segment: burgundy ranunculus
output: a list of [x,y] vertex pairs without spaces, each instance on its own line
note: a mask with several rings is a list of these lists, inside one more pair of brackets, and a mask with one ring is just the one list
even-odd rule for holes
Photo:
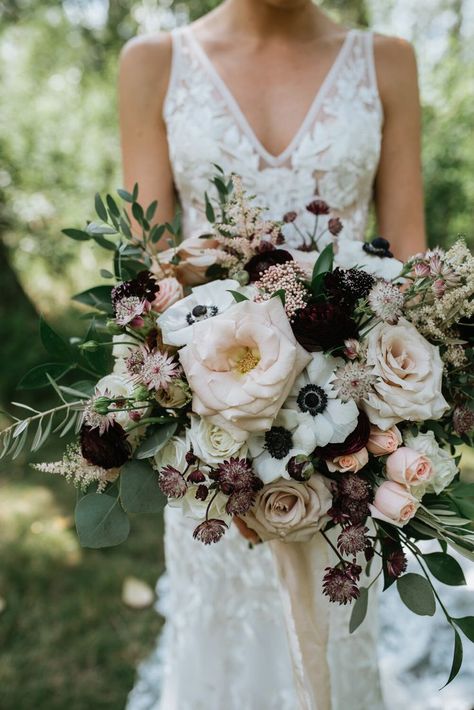
[[366,414],[360,410],[356,428],[349,434],[345,441],[341,443],[329,444],[324,447],[318,447],[314,453],[319,457],[330,460],[340,456],[353,454],[365,447],[369,439],[370,433],[370,422]]
[[277,264],[282,264],[294,260],[290,253],[283,249],[273,249],[254,255],[245,266],[244,268],[249,275],[251,283],[252,282],[258,281],[261,275],[270,267]]
[[90,463],[105,469],[117,468],[122,466],[130,457],[131,449],[124,430],[120,424],[114,422],[101,435],[98,428],[92,428],[85,424],[82,427],[80,433],[80,443],[82,456]]
[[338,346],[342,346],[345,340],[351,338],[358,339],[358,329],[355,322],[339,304],[324,302],[318,302],[309,304],[297,312],[291,325],[296,339],[308,352],[313,352],[319,349],[330,350]]

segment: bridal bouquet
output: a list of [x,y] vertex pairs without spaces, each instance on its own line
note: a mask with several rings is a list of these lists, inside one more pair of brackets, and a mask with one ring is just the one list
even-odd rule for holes
[[[120,543],[129,535],[129,513],[160,512],[164,498],[196,521],[194,537],[204,544],[218,543],[236,515],[264,541],[304,542],[319,532],[338,556],[338,564],[326,569],[322,589],[331,601],[345,604],[356,600],[350,627],[357,628],[366,614],[368,589],[360,584],[363,567],[379,556],[386,589],[396,581],[401,598],[416,614],[433,615],[437,599],[455,633],[455,653],[450,680],[459,671],[462,655],[461,631],[474,641],[474,617],[451,618],[438,596],[430,575],[452,586],[465,583],[462,570],[448,546],[474,561],[474,484],[459,481],[459,445],[471,445],[474,430],[472,324],[474,309],[474,259],[461,238],[447,252],[436,248],[400,263],[382,237],[365,244],[344,239],[343,225],[317,197],[305,209],[315,217],[313,231],[300,232],[303,248],[297,251],[284,247],[285,237],[298,227],[297,213],[287,213],[280,222],[266,219],[264,210],[245,194],[238,176],[228,181],[221,172],[214,178],[219,200],[205,198],[208,233],[178,243],[179,223],[151,226],[157,202],[143,210],[137,192],[117,191],[124,204],[120,207],[111,195],[94,202],[100,222],[89,222],[85,230],[63,230],[71,239],[93,240],[113,254],[113,272],[101,272],[112,281],[75,296],[75,300],[94,309],[86,336],[66,342],[42,320],[40,334],[52,360],[24,376],[24,388],[52,385],[61,402],[46,413],[16,402],[31,411],[2,432],[3,453],[18,456],[32,431],[31,451],[35,451],[54,433],[77,432],[60,462],[36,464],[37,469],[62,475],[78,487],[76,526],[82,545],[96,548]],[[421,575],[406,571],[408,550],[419,562]],[[440,550],[424,553],[418,542],[436,538]],[[129,208],[142,233],[132,231]],[[168,238],[168,248],[157,252],[156,244]]]

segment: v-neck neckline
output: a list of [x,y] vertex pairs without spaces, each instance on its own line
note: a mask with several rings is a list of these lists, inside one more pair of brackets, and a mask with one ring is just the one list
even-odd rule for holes
[[192,30],[191,26],[186,26],[184,30],[201,62],[206,69],[232,114],[259,154],[269,165],[276,166],[285,162],[291,155],[304,135],[311,122],[316,115],[336,73],[345,58],[356,30],[352,29],[348,30],[342,44],[315,95],[299,127],[291,140],[284,150],[277,155],[270,153],[261,142],[232,92]]

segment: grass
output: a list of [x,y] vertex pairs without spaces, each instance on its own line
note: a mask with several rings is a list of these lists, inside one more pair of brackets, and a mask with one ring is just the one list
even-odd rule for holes
[[[153,585],[163,566],[162,543],[162,524],[159,516],[134,517],[130,539],[121,547],[105,550],[84,550],[79,547],[74,528],[72,516],[76,492],[61,479],[32,470],[24,458],[4,467],[0,480],[0,594],[6,605],[0,616],[0,710],[116,710],[124,707],[126,696],[133,684],[136,664],[152,647],[161,626],[160,618],[152,608],[139,611],[128,609],[121,600],[122,584],[126,576],[135,576]],[[53,460],[57,451],[42,452],[41,460]]]

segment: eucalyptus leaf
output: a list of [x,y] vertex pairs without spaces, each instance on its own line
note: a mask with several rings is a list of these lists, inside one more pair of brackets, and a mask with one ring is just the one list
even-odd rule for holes
[[65,363],[46,363],[37,366],[28,371],[23,377],[18,384],[18,389],[39,389],[50,385],[48,375],[55,379],[56,381],[62,377],[71,367]]
[[95,193],[95,207],[97,214],[99,217],[101,219],[105,222],[107,222],[108,216],[107,211],[101,197],[99,193]]
[[366,616],[368,607],[369,591],[367,587],[361,587],[359,596],[354,603],[350,619],[349,632],[352,633],[362,624]]
[[147,462],[139,460],[130,460],[122,467],[120,479],[120,499],[125,510],[130,513],[157,513],[161,512],[166,502],[166,499],[159,488],[158,481],[158,475]]
[[68,343],[51,328],[42,316],[39,323],[40,330],[40,337],[43,345],[47,352],[55,358],[55,359],[69,362],[72,358],[72,352]]
[[158,201],[154,200],[148,207],[145,214],[147,220],[150,221],[152,220],[156,212],[157,207],[158,205]]
[[461,630],[470,641],[474,643],[474,616],[466,616],[468,617],[454,618],[452,620]]
[[455,628],[454,630],[455,639],[454,642],[454,647],[453,660],[451,669],[449,677],[444,687],[446,687],[458,674],[462,664],[463,656],[463,649],[462,640],[459,634]]
[[397,588],[400,596],[404,604],[413,612],[419,615],[426,616],[433,616],[436,609],[436,603],[433,591],[427,579],[419,574],[413,573],[407,573],[397,579]]
[[129,520],[118,499],[107,495],[96,493],[88,493],[77,502],[75,513],[76,527],[81,546],[94,549],[118,545],[126,540],[129,534],[130,528]]
[[147,459],[159,452],[173,435],[177,428],[177,423],[169,423],[161,426],[148,435],[135,452],[135,459]]
[[455,558],[443,552],[434,552],[423,555],[423,559],[427,565],[431,573],[440,581],[447,585],[454,586],[465,585],[466,581],[461,567]]
[[90,239],[90,235],[86,232],[82,230],[79,230],[70,228],[66,228],[61,230],[61,232],[70,238],[79,241],[86,241]]

